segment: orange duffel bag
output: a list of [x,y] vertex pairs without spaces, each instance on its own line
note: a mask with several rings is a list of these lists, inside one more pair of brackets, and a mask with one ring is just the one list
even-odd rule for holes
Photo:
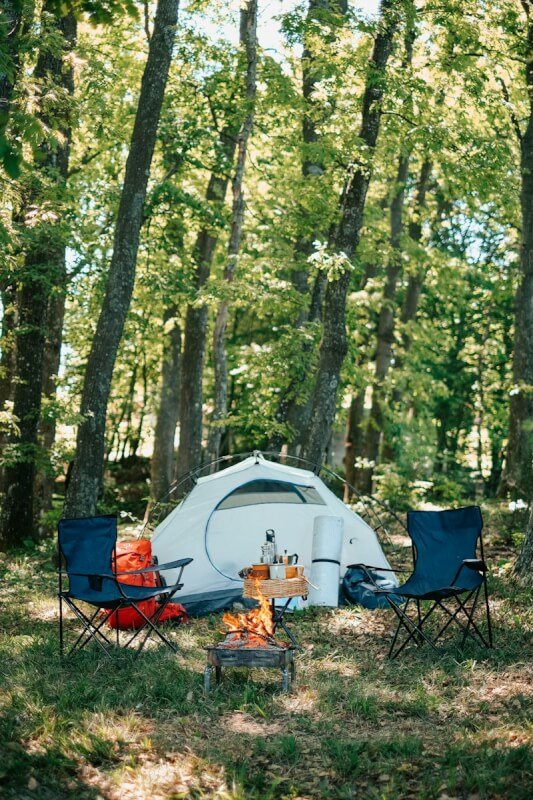
[[[121,577],[121,573],[142,569],[152,566],[153,562],[151,544],[149,540],[142,539],[131,542],[116,544],[116,573],[121,583],[152,588],[162,584],[158,571],[137,575],[125,575]],[[122,630],[138,629],[146,624],[144,619],[134,607],[119,609],[108,616],[107,622],[112,628]],[[184,606],[177,603],[168,603],[158,621],[178,619],[182,622],[186,622],[187,616]],[[154,616],[159,606],[156,597],[136,603],[146,616],[150,618]]]

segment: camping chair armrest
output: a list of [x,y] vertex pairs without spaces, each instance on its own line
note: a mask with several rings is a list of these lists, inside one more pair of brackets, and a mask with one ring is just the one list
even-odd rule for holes
[[396,572],[405,573],[413,571],[400,568],[386,568],[358,563],[354,564],[347,565],[347,569],[354,568],[361,568],[365,570],[373,570],[381,572]]
[[192,562],[193,558],[186,558],[159,565],[155,565],[138,570],[128,571],[120,571],[117,576],[121,577],[127,575],[137,575],[155,572],[159,572],[172,569],[183,568]]
[[363,564],[352,564],[348,565],[347,569],[352,568],[360,568],[364,572],[368,579],[375,588],[380,588],[369,571],[370,570],[392,572],[406,572],[406,570],[387,568],[376,567]]
[[462,570],[466,568],[476,572],[481,573],[485,576],[488,570],[487,564],[481,559],[465,559],[461,564],[458,569],[455,575],[451,584],[452,588],[454,586]]

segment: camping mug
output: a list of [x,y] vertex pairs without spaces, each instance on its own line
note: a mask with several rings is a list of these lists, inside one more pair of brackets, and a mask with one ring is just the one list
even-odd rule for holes
[[294,565],[287,565],[286,568],[286,577],[287,579],[296,578],[297,576],[297,567]]
[[250,568],[249,568],[247,573],[247,577],[262,579],[268,579],[269,575],[269,564],[255,564]]
[[285,579],[286,575],[286,568],[284,564],[274,564],[269,566],[270,579],[277,579],[281,580]]

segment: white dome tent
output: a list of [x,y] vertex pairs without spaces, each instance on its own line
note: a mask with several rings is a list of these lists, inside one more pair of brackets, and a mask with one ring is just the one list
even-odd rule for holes
[[[161,564],[186,556],[194,559],[184,575],[185,586],[180,600],[193,615],[218,610],[241,598],[243,582],[238,573],[245,566],[258,562],[266,529],[274,529],[279,552],[298,553],[299,561],[310,575],[314,520],[318,516],[341,517],[345,526],[341,560],[341,578],[350,563],[364,563],[381,568],[389,568],[389,564],[381,548],[375,531],[330,490],[315,472],[268,460],[258,451],[239,463],[198,479],[190,492],[181,502],[155,529],[152,539],[153,553]],[[170,570],[165,576],[170,584],[175,576]]]

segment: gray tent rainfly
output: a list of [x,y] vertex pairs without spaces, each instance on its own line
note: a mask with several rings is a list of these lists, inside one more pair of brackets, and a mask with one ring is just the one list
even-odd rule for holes
[[[243,567],[258,562],[266,529],[274,529],[279,550],[298,554],[300,563],[305,565],[306,573],[310,576],[314,521],[317,516],[329,515],[343,519],[344,535],[341,559],[341,579],[349,563],[365,563],[384,569],[390,566],[382,550],[375,531],[336,496],[314,472],[268,461],[259,452],[241,462],[213,474],[200,478],[187,496],[156,528],[153,535],[153,552],[161,564],[182,556],[193,557],[181,601],[193,614],[219,610],[242,598],[243,583],[238,574]],[[166,580],[173,581],[170,573]]]

